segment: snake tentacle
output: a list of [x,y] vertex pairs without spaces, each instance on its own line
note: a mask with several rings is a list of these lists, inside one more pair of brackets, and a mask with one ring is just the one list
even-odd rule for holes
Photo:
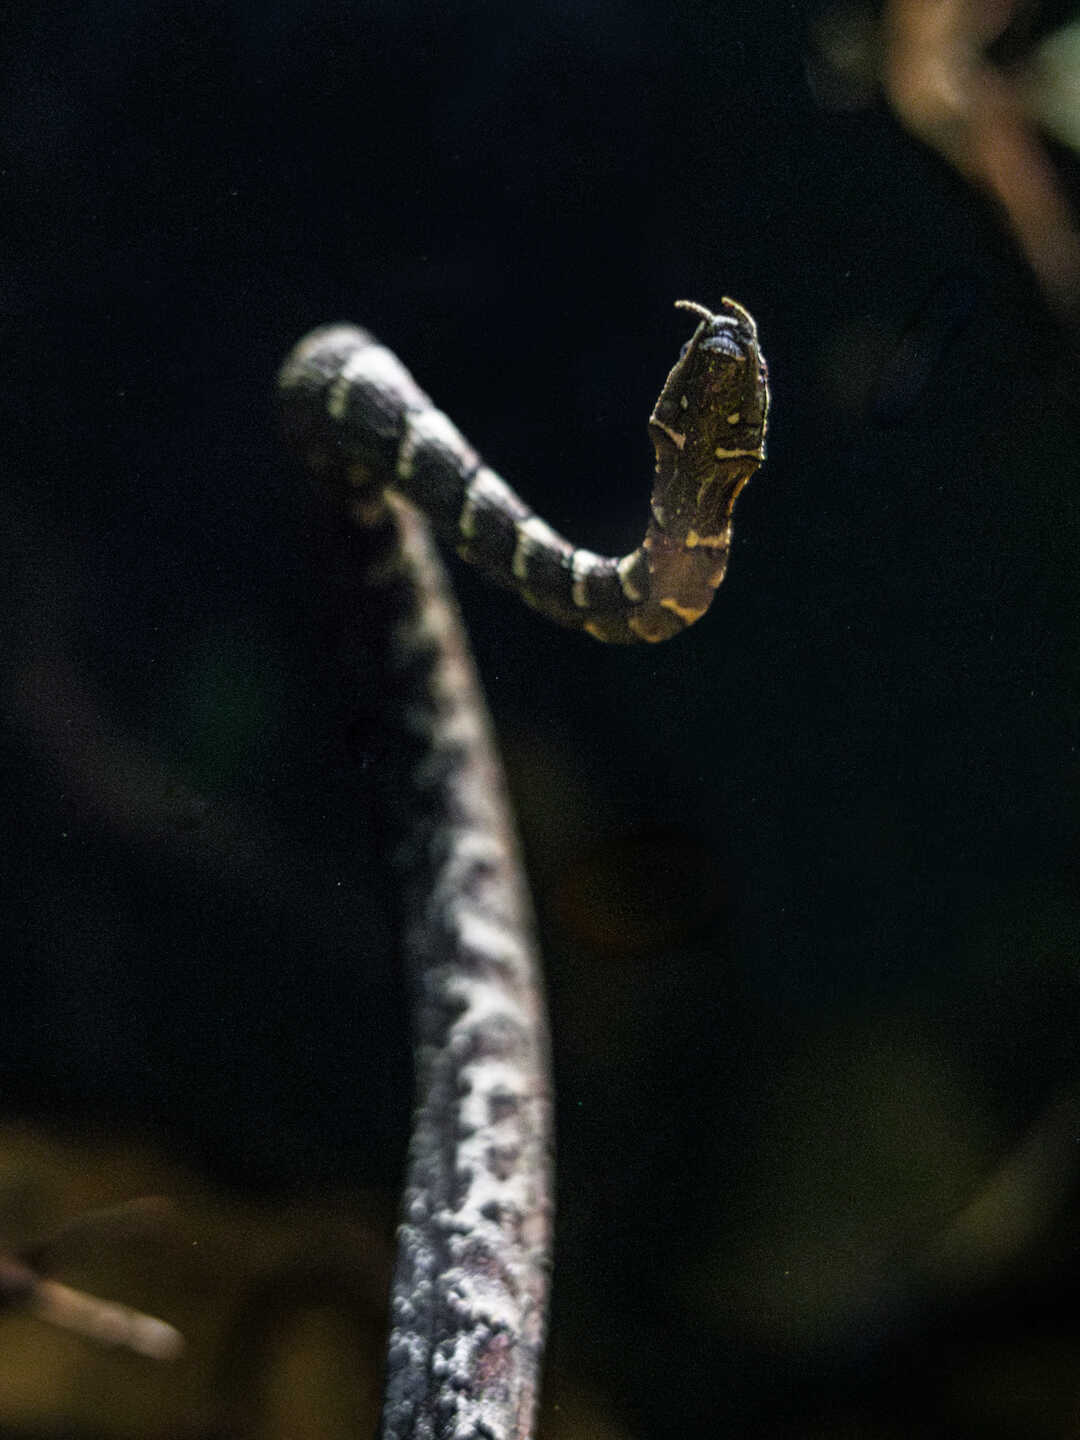
[[733,501],[763,458],[769,387],[753,321],[743,308],[726,299],[717,315],[689,303],[700,322],[666,382],[649,423],[657,461],[650,520],[643,544],[624,558],[608,558],[572,546],[540,520],[479,457],[393,355],[364,331],[344,324],[319,329],[300,342],[279,372],[279,393],[287,436],[350,525],[366,629],[374,635],[374,668],[354,680],[381,701],[387,726],[397,725],[390,792],[404,920],[403,948],[412,994],[417,1093],[392,1294],[381,1440],[530,1440],[545,1327],[552,1216],[551,1105],[546,1017],[530,907],[502,773],[464,633],[427,522],[463,554],[550,618],[608,641],[660,640],[684,628],[706,610],[727,566]]

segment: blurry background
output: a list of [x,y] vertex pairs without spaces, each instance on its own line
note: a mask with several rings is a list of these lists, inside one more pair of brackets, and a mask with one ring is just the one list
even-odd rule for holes
[[[88,1207],[162,1190],[177,1204],[169,1236],[87,1243],[76,1279],[180,1323],[191,1357],[170,1369],[96,1353],[12,1317],[0,1322],[0,1426],[5,1434],[138,1435],[341,1434],[372,1408],[390,1241],[411,1105],[408,1024],[367,773],[354,762],[304,487],[274,434],[274,368],[306,328],[339,317],[368,325],[544,517],[585,546],[622,553],[640,541],[651,472],[647,414],[689,328],[671,302],[736,296],[756,315],[774,386],[768,461],[739,502],[730,574],[708,619],[666,647],[610,650],[560,631],[453,567],[519,806],[548,968],[559,1104],[559,1222],[545,1433],[554,1436],[1065,1436],[1080,1431],[1077,1211],[1078,849],[1079,410],[1074,333],[1052,310],[996,206],[899,124],[875,88],[883,32],[874,11],[774,0],[589,0],[117,4],[65,0],[16,13],[6,27],[0,134],[7,241],[0,256],[3,356],[4,1025],[0,1026],[0,1242],[14,1246]],[[238,1373],[286,1400],[239,1418],[228,1409]],[[1028,7],[1016,64],[1068,11]],[[1077,196],[1076,155],[1046,140],[1065,198]]]

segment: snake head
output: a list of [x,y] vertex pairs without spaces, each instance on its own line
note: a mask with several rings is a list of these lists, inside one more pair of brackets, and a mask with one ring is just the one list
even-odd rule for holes
[[720,536],[739,491],[764,458],[769,395],[766,364],[759,348],[755,322],[743,306],[725,298],[716,314],[691,301],[676,302],[698,316],[700,323],[667,379],[649,423],[657,458],[657,481],[653,499],[654,520],[671,535],[684,541],[688,533],[699,537],[697,543],[709,544],[708,536]]
[[677,302],[699,317],[699,324],[667,379],[649,422],[657,462],[649,527],[642,547],[649,573],[649,602],[629,624],[634,633],[647,640],[661,639],[693,622],[706,611],[726,570],[731,540],[731,515],[736,498],[764,458],[769,395],[766,364],[758,346],[756,325],[748,312],[736,302],[725,298],[716,314],[693,302]]
[[749,312],[735,301],[725,298],[716,314],[691,301],[679,301],[675,306],[698,315],[701,321],[668,379],[656,408],[678,406],[679,411],[693,421],[693,444],[704,464],[707,452],[719,460],[736,450],[753,452],[759,463],[764,457],[764,440],[769,398],[766,364],[759,348],[756,324]]

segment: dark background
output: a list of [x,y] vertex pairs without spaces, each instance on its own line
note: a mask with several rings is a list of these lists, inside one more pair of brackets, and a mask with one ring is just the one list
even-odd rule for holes
[[[233,1189],[280,1197],[354,1182],[394,1196],[409,1122],[408,1025],[369,789],[349,755],[306,494],[275,433],[273,374],[288,348],[314,323],[345,317],[370,326],[538,511],[581,544],[620,553],[641,539],[652,459],[644,421],[689,326],[671,302],[738,297],[756,316],[774,387],[768,460],[739,503],[730,573],[708,618],[666,647],[610,650],[556,629],[453,566],[517,799],[547,954],[559,1099],[560,1205],[551,1382],[583,1387],[615,1435],[895,1434],[1045,1435],[1064,1434],[1079,1340],[1073,1248],[1077,999],[1078,418],[1075,358],[993,207],[901,128],[880,101],[832,109],[811,79],[811,3],[457,3],[109,4],[70,0],[17,13],[5,27],[3,320],[5,801],[0,1082],[8,1114],[112,1135],[138,1131]],[[1022,1178],[987,1221],[969,1208],[1015,1172]]]

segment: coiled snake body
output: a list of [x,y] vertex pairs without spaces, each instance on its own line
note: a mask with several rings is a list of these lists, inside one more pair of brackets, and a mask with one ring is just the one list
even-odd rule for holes
[[769,388],[753,320],[742,307],[726,299],[716,314],[684,301],[700,322],[666,381],[649,422],[657,463],[650,518],[643,544],[622,559],[573,547],[536,516],[479,456],[390,351],[363,330],[344,325],[321,328],[299,343],[280,370],[279,389],[287,435],[313,473],[352,519],[365,609],[382,630],[377,671],[362,679],[399,728],[393,790],[404,920],[404,951],[413,996],[417,1097],[393,1284],[382,1440],[524,1440],[531,1435],[544,1330],[551,1229],[551,1103],[544,1008],[529,903],[486,709],[427,522],[464,556],[555,621],[612,642],[665,640],[704,614],[726,570],[735,498],[763,459]]

